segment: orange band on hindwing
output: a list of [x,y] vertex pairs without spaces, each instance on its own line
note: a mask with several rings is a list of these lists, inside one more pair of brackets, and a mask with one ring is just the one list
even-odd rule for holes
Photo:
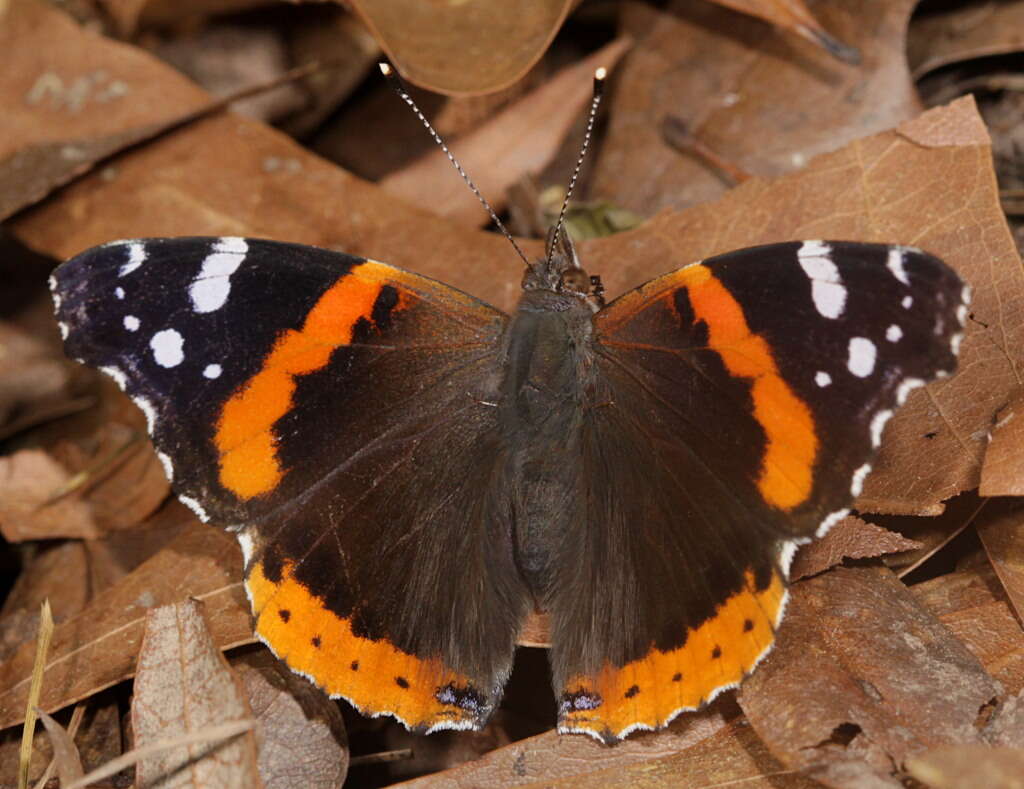
[[618,668],[608,665],[595,676],[573,676],[562,690],[559,729],[565,732],[589,733],[609,742],[619,739],[635,728],[657,729],[667,724],[682,711],[697,709],[723,689],[735,686],[751,671],[774,643],[774,630],[782,616],[786,592],[781,577],[774,572],[768,586],[761,590],[755,589],[754,574],[747,571],[746,588],[727,599],[710,619],[688,631],[685,643],[675,650],[663,651],[653,648],[646,656]]
[[323,294],[308,314],[301,329],[287,331],[280,336],[258,372],[233,394],[222,409],[214,441],[219,454],[220,484],[244,500],[272,491],[284,475],[277,456],[273,424],[291,409],[297,376],[310,373],[325,367],[336,349],[351,342],[356,325],[361,319],[371,320],[373,308],[384,284],[395,275],[395,268],[368,260],[355,266]]
[[741,306],[707,266],[697,264],[676,272],[679,281],[686,287],[696,319],[704,322],[708,327],[710,348],[718,353],[731,374],[753,380],[751,394],[754,404],[754,417],[765,431],[767,443],[757,488],[768,503],[788,511],[807,500],[813,485],[813,468],[819,444],[812,416],[808,407],[792,390],[779,373],[770,346],[764,338],[750,331]]
[[333,697],[343,697],[368,716],[392,714],[412,730],[425,731],[438,728],[463,729],[479,727],[490,711],[484,699],[470,684],[467,678],[447,668],[436,658],[423,659],[399,650],[384,638],[374,640],[354,634],[350,619],[341,617],[331,611],[303,585],[294,578],[292,565],[287,562],[278,581],[269,580],[261,563],[257,562],[247,570],[246,585],[256,619],[256,634],[293,670],[304,675]]

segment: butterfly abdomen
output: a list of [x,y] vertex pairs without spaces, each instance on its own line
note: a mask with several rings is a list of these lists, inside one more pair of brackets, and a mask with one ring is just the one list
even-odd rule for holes
[[581,486],[580,437],[587,357],[592,312],[582,301],[549,291],[527,291],[507,329],[505,365],[499,403],[499,423],[506,455],[501,471],[508,500],[516,562],[532,593],[542,599],[553,577],[556,546],[569,521],[576,517]]

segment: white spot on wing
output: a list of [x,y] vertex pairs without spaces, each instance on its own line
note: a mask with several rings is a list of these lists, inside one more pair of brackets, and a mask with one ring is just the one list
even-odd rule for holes
[[69,334],[69,328],[67,324],[63,322],[58,322],[58,327],[62,340],[66,340]]
[[872,446],[877,448],[880,445],[883,432],[886,425],[893,415],[893,411],[888,409],[884,409],[875,414],[870,425],[870,430]]
[[189,292],[193,307],[196,312],[205,313],[215,311],[225,304],[231,291],[230,278],[245,259],[249,247],[243,238],[225,237],[218,240],[213,246],[213,252],[204,259],[200,272],[190,285]]
[[175,367],[184,360],[183,345],[183,339],[180,333],[173,329],[165,329],[154,334],[150,342],[155,361],[161,366],[167,368]]
[[825,317],[834,319],[842,316],[847,296],[847,291],[843,284],[837,267],[831,258],[831,247],[820,241],[805,241],[797,251],[799,264],[812,283],[812,298],[819,313]]
[[168,481],[173,481],[174,475],[173,465],[168,455],[162,452],[157,452],[157,456],[163,468]]
[[850,372],[854,375],[861,378],[869,376],[874,371],[876,359],[876,347],[869,339],[861,337],[855,337],[850,340],[848,348],[848,360],[847,365]]
[[787,541],[782,543],[779,553],[779,564],[784,576],[788,579],[790,574],[790,570],[793,558],[800,544],[796,541]]
[[910,309],[913,303],[913,297],[907,294],[902,300],[901,304],[904,309]]
[[152,437],[157,421],[157,413],[155,408],[149,399],[140,395],[131,397],[132,401],[143,411],[147,422],[147,431]]
[[119,276],[124,276],[131,273],[140,267],[145,260],[147,256],[145,248],[143,244],[139,242],[130,242],[128,245],[128,262],[122,265],[119,270]]
[[905,251],[902,247],[892,246],[889,250],[887,262],[887,267],[900,282],[906,285],[910,284],[907,274],[904,267]]
[[962,301],[966,304],[970,304],[972,297],[972,291],[969,285],[964,284],[961,295]]
[[131,315],[126,315],[123,320],[123,324],[125,329],[131,332],[134,332],[138,330],[140,326],[140,321],[138,317]]
[[959,356],[960,346],[964,336],[963,332],[958,332],[952,336],[950,345],[952,353]]
[[968,309],[966,304],[961,304],[958,308],[956,313],[958,321],[962,327],[966,322],[968,313]]
[[897,342],[902,338],[903,334],[902,330],[897,324],[892,324],[887,328],[886,335],[886,339],[890,342]]
[[115,295],[118,300],[123,300],[125,296],[125,290],[119,286],[115,288]]
[[248,566],[253,555],[254,549],[254,544],[251,535],[243,531],[236,533],[236,537],[242,550],[245,566]]
[[818,371],[815,376],[815,381],[818,386],[823,388],[828,386],[831,384],[832,380],[831,376],[826,372],[822,371]]
[[911,392],[915,389],[925,385],[925,381],[918,378],[908,378],[900,384],[897,390],[897,403],[902,406]]
[[208,522],[209,518],[205,510],[198,501],[190,497],[182,495],[177,496],[181,502],[186,506],[203,522]]
[[851,484],[851,495],[855,498],[861,494],[865,478],[870,472],[872,468],[870,464],[866,463],[854,472]]
[[833,512],[824,518],[816,529],[815,536],[818,538],[824,537],[835,525],[849,515],[850,510],[847,507]]
[[222,372],[222,367],[218,364],[213,363],[206,366],[203,372],[204,377],[211,379],[218,378]]
[[108,366],[104,367],[99,367],[100,371],[111,377],[122,391],[126,391],[127,383],[127,377],[120,369],[112,366]]

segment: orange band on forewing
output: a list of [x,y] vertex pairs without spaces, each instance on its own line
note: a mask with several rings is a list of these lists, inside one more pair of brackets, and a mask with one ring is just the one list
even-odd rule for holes
[[334,350],[351,342],[354,327],[361,318],[369,320],[382,286],[396,271],[390,267],[369,260],[354,267],[323,294],[308,314],[301,329],[287,331],[279,337],[261,369],[224,404],[218,424],[215,442],[219,455],[221,485],[245,500],[271,491],[279,482],[283,473],[277,457],[273,424],[290,410],[296,386],[295,376],[311,373],[326,366]]
[[751,395],[754,403],[754,416],[765,431],[767,444],[758,482],[759,491],[766,501],[782,509],[791,509],[804,502],[810,494],[813,483],[813,467],[819,446],[812,416],[806,404],[795,395],[778,371],[769,344],[760,336],[750,331],[740,305],[721,282],[715,278],[706,266],[697,264],[677,272],[680,282],[686,287],[696,319],[704,321],[708,328],[710,348],[719,354],[731,374],[753,380]]
[[248,571],[246,582],[256,619],[256,632],[291,669],[305,675],[332,696],[345,698],[367,715],[391,714],[413,729],[446,728],[471,728],[476,724],[472,712],[452,704],[445,704],[437,699],[438,691],[448,685],[463,689],[469,685],[466,678],[447,668],[437,659],[421,659],[397,649],[385,639],[372,640],[354,635],[349,620],[331,612],[301,584],[294,579],[290,564],[285,567],[280,582],[267,580],[260,563],[256,563]]
[[731,597],[718,608],[714,616],[689,632],[683,647],[665,652],[653,648],[647,656],[619,668],[608,666],[595,677],[572,677],[562,692],[572,694],[596,694],[601,702],[593,708],[568,711],[559,723],[562,730],[589,731],[603,737],[617,738],[636,725],[656,729],[665,725],[681,711],[698,708],[719,690],[738,684],[753,668],[774,642],[774,630],[781,616],[785,593],[782,579],[774,572],[770,584],[763,590],[755,590],[753,573],[746,573],[747,588]]

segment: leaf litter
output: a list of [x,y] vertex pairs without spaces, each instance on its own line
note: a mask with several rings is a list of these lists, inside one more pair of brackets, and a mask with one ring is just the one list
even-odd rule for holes
[[[470,175],[500,194],[527,177],[563,184],[580,135],[577,109],[535,115],[544,84],[526,70],[573,65],[608,42],[631,36],[635,45],[614,74],[580,195],[648,218],[635,229],[581,243],[582,258],[613,296],[659,273],[731,248],[785,239],[823,237],[912,243],[941,255],[972,285],[974,298],[958,376],[916,393],[886,430],[881,455],[852,516],[794,560],[791,605],[775,651],[738,693],[657,733],[635,736],[615,749],[555,733],[542,649],[523,649],[502,708],[484,733],[421,739],[384,722],[363,720],[283,670],[253,639],[235,542],[171,502],[135,410],[121,394],[60,359],[52,323],[45,337],[23,314],[1,315],[0,404],[0,535],[11,576],[0,618],[0,782],[15,777],[7,746],[25,714],[40,599],[53,596],[57,617],[38,704],[68,736],[57,749],[66,776],[76,747],[89,771],[101,760],[129,779],[137,757],[124,756],[116,701],[158,690],[157,721],[192,730],[254,714],[255,728],[213,748],[213,768],[235,785],[385,785],[412,776],[415,786],[638,785],[894,786],[911,777],[938,786],[1002,779],[1024,745],[1024,632],[1021,628],[1023,530],[1016,501],[1024,467],[1024,438],[1017,427],[1024,342],[1024,272],[1001,206],[989,135],[971,98],[922,113],[911,76],[1015,47],[1007,27],[970,25],[990,4],[965,0],[961,10],[926,14],[906,28],[914,3],[726,2],[788,29],[783,33],[715,5],[615,3],[615,14],[585,4],[563,21],[567,3],[525,14],[521,41],[474,28],[466,8],[446,9],[458,21],[437,38],[410,13],[368,26],[340,7],[319,12],[332,22],[314,37],[311,9],[286,9],[284,28],[250,16],[236,24],[242,44],[275,48],[274,74],[302,64],[265,34],[280,29],[322,58],[342,41],[356,42],[347,66],[302,87],[311,111],[274,115],[299,138],[227,112],[172,127],[212,99],[157,58],[151,25],[192,16],[191,33],[231,22],[208,17],[224,6],[197,0],[174,10],[143,2],[113,4],[123,43],[100,35],[98,16],[84,28],[53,7],[27,0],[6,10],[9,67],[0,76],[0,94],[11,98],[0,155],[0,201],[12,238],[56,260],[114,238],[156,235],[253,235],[310,243],[374,257],[446,280],[507,310],[518,295],[518,265],[503,238],[466,227],[484,222],[447,166],[375,163],[382,186],[370,184],[311,152],[307,142],[343,126],[370,157],[381,140],[422,134],[405,110],[355,124],[330,111],[354,101],[398,102],[369,71],[376,37],[410,79],[458,96],[428,105],[428,113],[474,151]],[[661,124],[670,110],[705,149],[753,176],[733,189],[709,163],[665,144]],[[861,52],[862,65],[849,65],[793,34],[806,13],[827,34]],[[197,691],[185,677],[200,675],[212,698],[228,698],[189,723],[168,712]],[[507,107],[528,157],[510,160],[509,130],[492,123],[496,107]],[[34,738],[34,778],[50,759],[42,730]],[[461,209],[445,210],[431,187],[442,180]],[[148,723],[132,727],[136,746],[161,733]],[[536,617],[526,641],[545,644],[546,620]],[[28,289],[22,300],[45,310],[46,292]],[[68,709],[86,710],[91,725],[69,726]],[[152,659],[159,640],[165,639],[176,660]],[[486,55],[465,43],[479,34],[490,43]],[[185,35],[171,24],[159,36],[170,43]],[[199,38],[184,58],[208,54]],[[528,255],[540,251],[539,240],[522,239]],[[350,770],[346,728],[358,758]],[[404,180],[404,198],[384,190]]]

